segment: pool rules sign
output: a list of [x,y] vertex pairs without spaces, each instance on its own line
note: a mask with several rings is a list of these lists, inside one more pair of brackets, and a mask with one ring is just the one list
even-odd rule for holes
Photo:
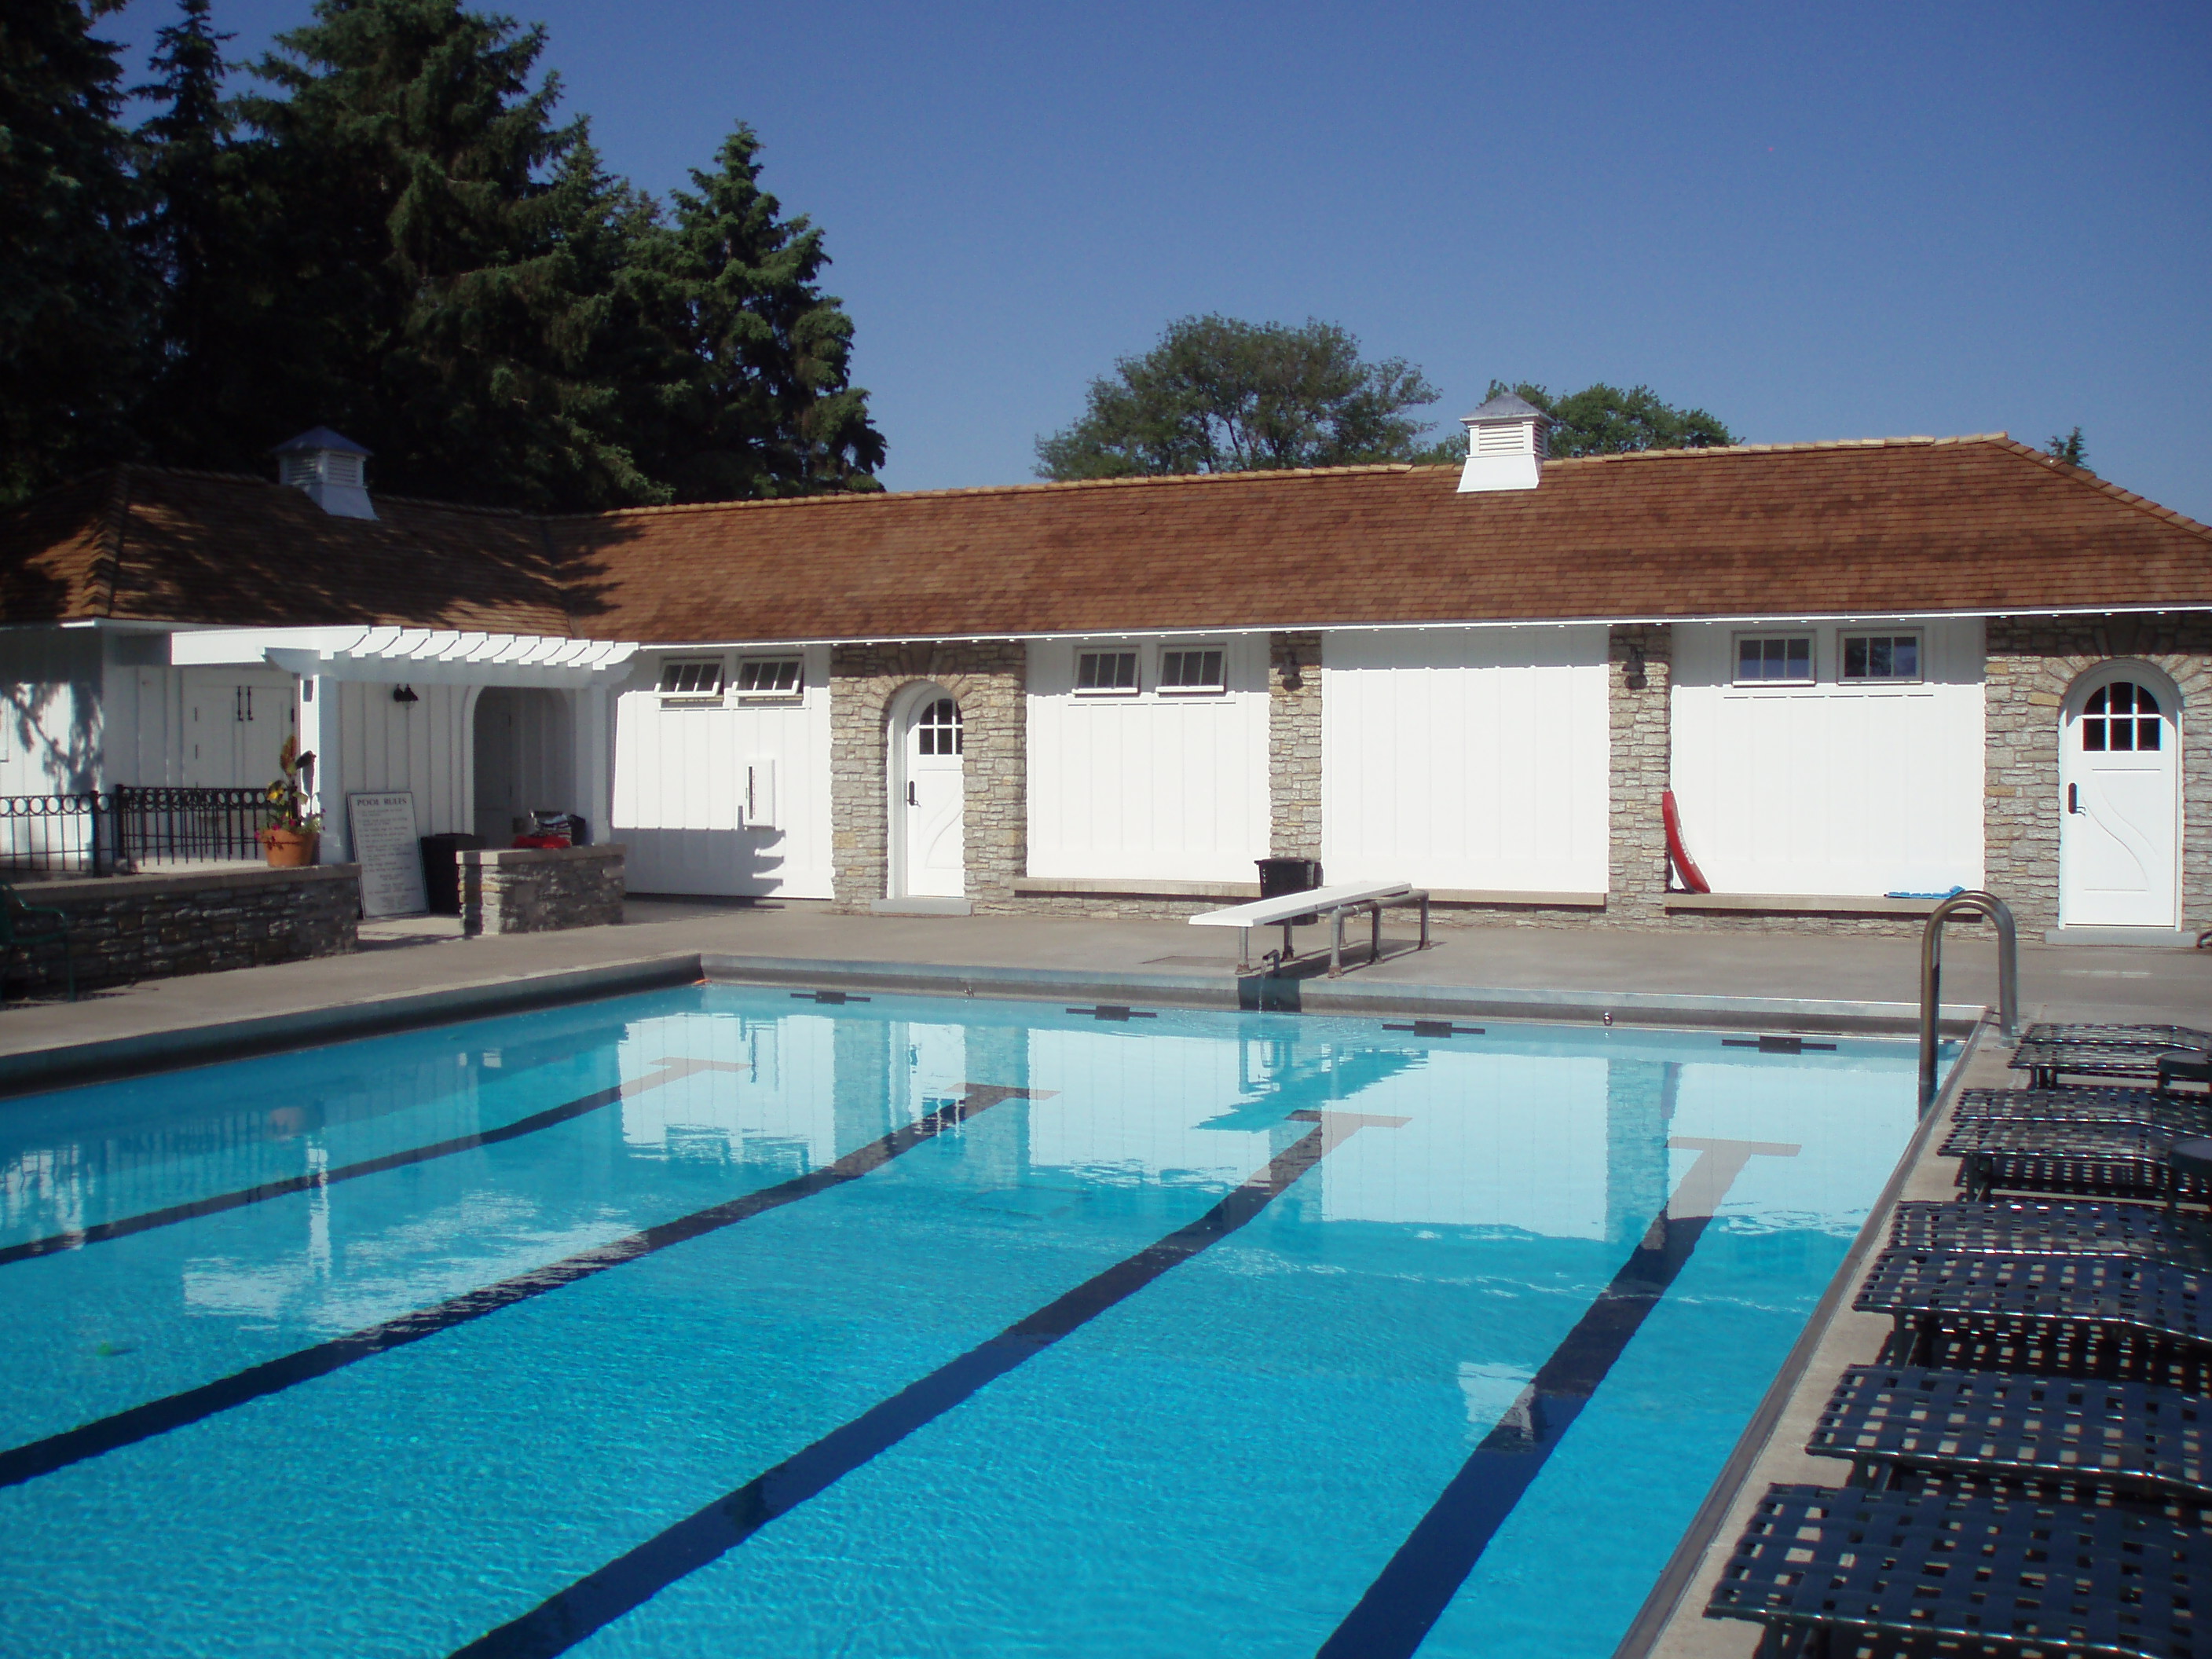
[[363,915],[369,919],[425,913],[427,902],[412,793],[349,793],[346,798],[354,859],[360,864]]

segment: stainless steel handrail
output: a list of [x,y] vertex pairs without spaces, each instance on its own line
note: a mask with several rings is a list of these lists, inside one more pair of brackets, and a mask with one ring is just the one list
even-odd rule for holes
[[1985,915],[1996,921],[1998,937],[1999,1020],[2003,1036],[2009,1042],[2018,1030],[2018,959],[2016,929],[2013,915],[2007,903],[1985,891],[1966,891],[1950,896],[1934,907],[1924,926],[1921,950],[1921,1011],[1919,1031],[1919,1110],[1924,1114],[1932,1105],[1937,1091],[1937,1025],[1940,1012],[1941,951],[1943,926],[1952,916],[1969,913],[1977,918]]

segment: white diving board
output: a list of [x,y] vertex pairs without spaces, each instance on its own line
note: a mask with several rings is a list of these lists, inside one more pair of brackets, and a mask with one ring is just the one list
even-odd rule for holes
[[1278,966],[1291,958],[1291,927],[1302,918],[1328,916],[1334,925],[1328,976],[1340,976],[1345,915],[1364,908],[1371,912],[1370,962],[1380,957],[1380,911],[1388,905],[1418,904],[1420,910],[1420,949],[1430,948],[1430,895],[1402,881],[1392,883],[1344,884],[1310,889],[1199,914],[1188,918],[1191,925],[1237,927],[1240,931],[1239,969],[1250,968],[1249,933],[1254,927],[1280,925],[1284,931],[1283,949],[1273,955]]

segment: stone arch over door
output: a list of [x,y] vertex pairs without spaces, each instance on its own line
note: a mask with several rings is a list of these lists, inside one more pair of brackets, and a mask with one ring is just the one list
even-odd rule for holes
[[890,746],[906,706],[924,683],[937,686],[959,705],[963,737],[963,830],[968,896],[978,910],[1012,908],[1013,882],[1026,867],[1026,649],[1017,641],[951,644],[838,647],[832,650],[830,677],[832,834],[836,897],[840,908],[861,910],[891,896]]
[[1996,617],[1988,621],[1985,682],[1985,885],[2012,904],[2024,927],[2049,928],[2059,925],[2060,842],[2064,804],[2060,766],[2068,701],[2087,676],[2125,659],[2161,672],[2176,694],[2179,811],[2179,915],[2185,926],[2206,927],[2212,898],[2212,722],[2203,713],[2212,702],[2212,614],[2197,613],[2102,619]]
[[2059,917],[2062,927],[2118,927],[2172,929],[2179,926],[2182,829],[2179,762],[2183,739],[2182,697],[2170,674],[2147,660],[2121,658],[2094,665],[2076,678],[2059,710]]

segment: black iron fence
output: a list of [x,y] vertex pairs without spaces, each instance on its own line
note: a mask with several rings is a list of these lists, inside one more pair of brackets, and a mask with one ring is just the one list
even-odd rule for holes
[[112,791],[0,797],[0,868],[58,874],[103,875],[170,864],[252,860],[261,857],[257,833],[271,821],[272,809],[263,789],[118,786]]

